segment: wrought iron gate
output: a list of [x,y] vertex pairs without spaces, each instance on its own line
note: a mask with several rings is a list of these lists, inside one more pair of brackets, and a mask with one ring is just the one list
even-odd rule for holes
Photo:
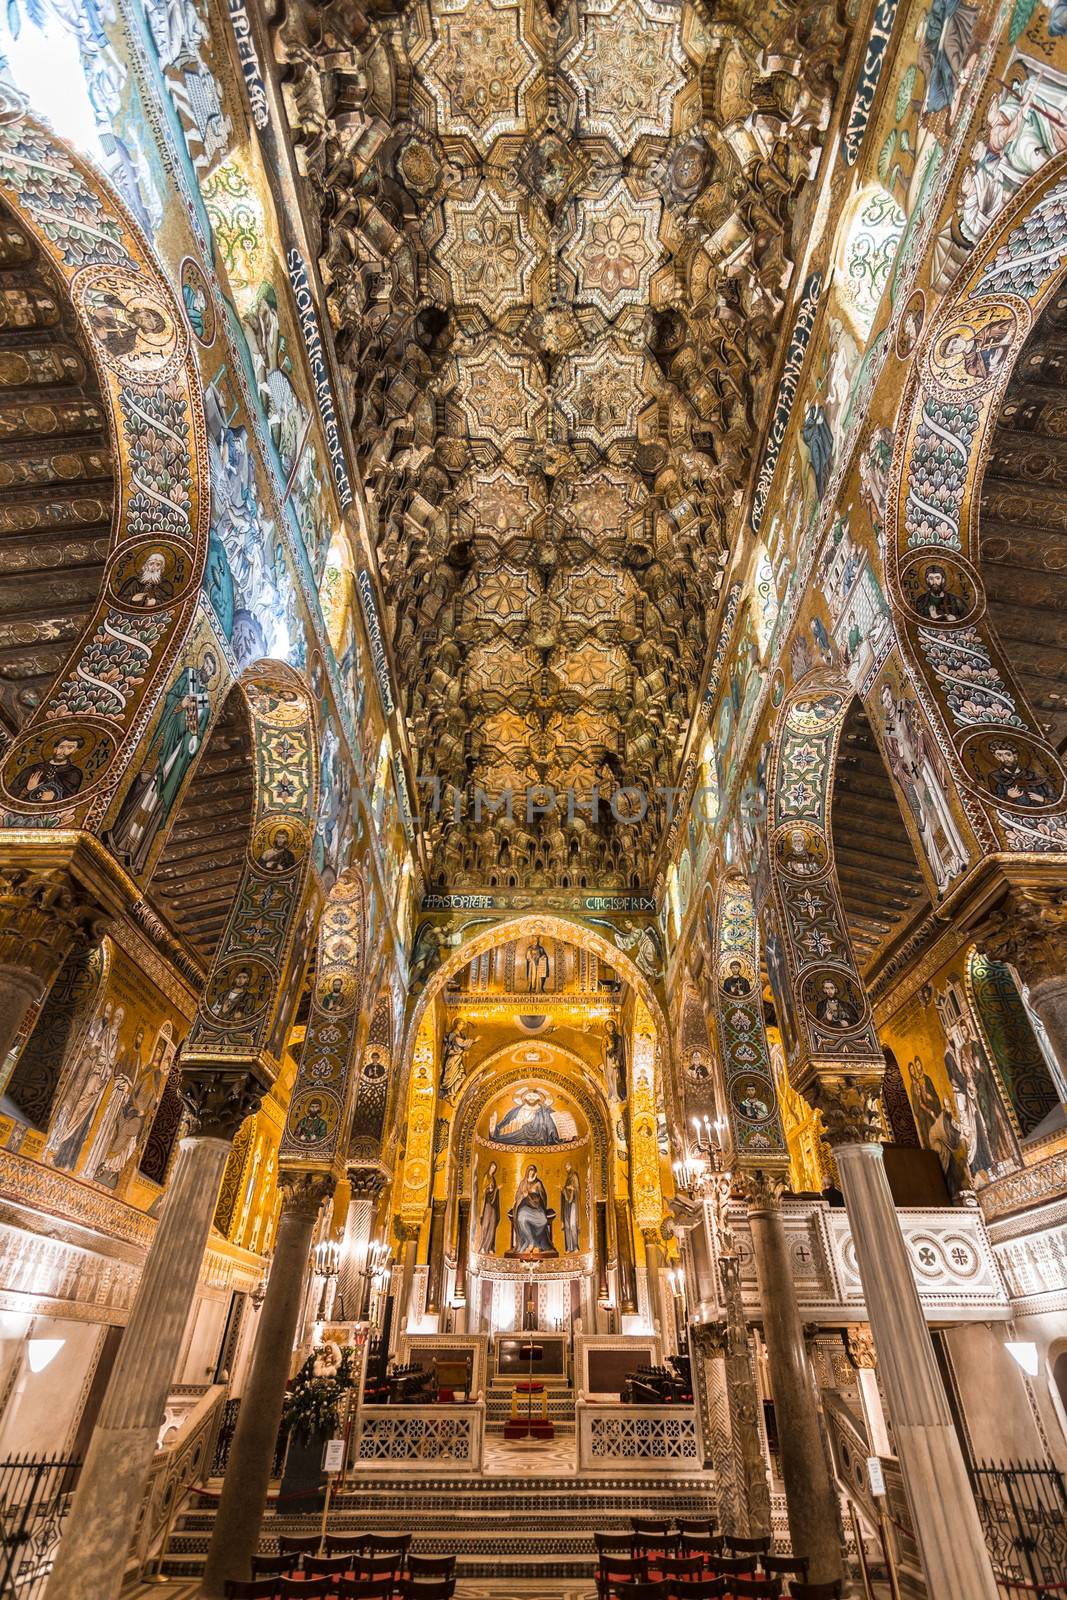
[[7,1600],[38,1600],[51,1569],[62,1528],[82,1462],[55,1457],[41,1458],[18,1456],[0,1462],[0,1598]]
[[1052,1600],[1067,1593],[1067,1493],[1061,1473],[1045,1464],[976,1462],[972,1468],[976,1499],[990,1553],[1002,1593],[1011,1600]]

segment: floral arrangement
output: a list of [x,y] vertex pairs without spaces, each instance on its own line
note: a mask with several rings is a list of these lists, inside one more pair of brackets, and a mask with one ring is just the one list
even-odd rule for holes
[[351,1345],[341,1350],[336,1344],[328,1343],[315,1349],[301,1367],[292,1382],[286,1404],[284,1422],[291,1437],[301,1444],[306,1444],[315,1437],[334,1437],[340,1425],[341,1407],[345,1393],[353,1387],[355,1380],[353,1369],[355,1350]]

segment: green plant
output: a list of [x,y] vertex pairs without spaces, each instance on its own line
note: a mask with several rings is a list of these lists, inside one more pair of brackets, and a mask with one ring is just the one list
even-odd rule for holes
[[334,1437],[339,1429],[341,1408],[344,1395],[355,1383],[353,1367],[355,1352],[353,1346],[342,1349],[339,1365],[331,1375],[317,1375],[315,1369],[322,1361],[322,1349],[316,1349],[307,1359],[294,1378],[287,1400],[284,1421],[290,1436],[303,1445],[315,1437]]

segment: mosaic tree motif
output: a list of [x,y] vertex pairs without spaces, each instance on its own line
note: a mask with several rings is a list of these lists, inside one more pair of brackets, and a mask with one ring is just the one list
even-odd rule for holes
[[350,1080],[362,1021],[360,1006],[363,975],[363,886],[361,876],[351,868],[336,883],[320,919],[317,957],[310,1013],[281,1143],[280,1162],[282,1167],[308,1167],[326,1170],[345,1158],[352,1097]]
[[8,750],[0,771],[0,802],[11,825],[57,817],[66,827],[95,827],[143,729],[143,709],[151,705],[192,623],[206,554],[208,515],[205,433],[201,390],[185,312],[119,201],[98,174],[10,101],[0,124],[0,192],[67,289],[98,370],[116,471],[126,490],[117,500],[106,570],[97,603],[47,698],[43,700]]
[[1062,283],[1067,254],[1067,158],[1050,161],[990,229],[950,299],[922,333],[904,395],[886,509],[887,571],[905,663],[939,736],[985,847],[1029,851],[1067,850],[1067,773],[1022,694],[989,618],[980,566],[978,507],[988,451],[1009,379],[1037,315]]
[[835,676],[819,671],[802,680],[782,706],[768,777],[769,858],[777,919],[793,1001],[792,1014],[798,1033],[790,1072],[798,1088],[810,1097],[810,1087],[825,1073],[851,1074],[881,1081],[884,1059],[873,1023],[865,988],[854,957],[835,873],[831,821],[831,801],[837,746],[852,698],[852,690]]
[[764,1021],[757,918],[751,890],[741,877],[725,878],[718,894],[714,966],[715,1002],[730,1127],[739,1162],[748,1166],[786,1165],[788,1150],[782,1125]]
[[310,870],[312,841],[310,824],[318,803],[317,741],[313,708],[301,679],[286,666],[259,662],[242,681],[250,709],[256,767],[255,801],[249,845],[241,880],[205,986],[203,997],[182,1056],[187,1076],[233,1058],[254,1062],[271,1077],[275,1066],[261,1059],[270,1052],[275,1016],[288,997],[283,982],[294,955],[293,946]]

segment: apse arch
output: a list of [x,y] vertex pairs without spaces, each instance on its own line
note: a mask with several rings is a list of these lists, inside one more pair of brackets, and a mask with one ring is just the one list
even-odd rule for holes
[[[456,1173],[466,1173],[470,1170],[471,1148],[477,1118],[490,1098],[528,1076],[555,1083],[573,1097],[586,1115],[596,1152],[602,1193],[609,1195],[610,1159],[609,1148],[610,1110],[602,1090],[592,1081],[590,1064],[569,1047],[553,1044],[552,1051],[573,1064],[577,1078],[548,1062],[531,1066],[518,1063],[502,1072],[495,1065],[516,1050],[515,1040],[492,1052],[473,1072],[465,1085],[453,1117],[449,1156],[454,1160]],[[598,1128],[601,1136],[598,1141],[595,1135]]]
[[1067,257],[1062,241],[1067,231],[1067,155],[1060,154],[1024,185],[969,256],[917,348],[900,409],[886,507],[887,577],[896,612],[897,635],[908,672],[940,741],[964,800],[980,855],[995,850],[1043,852],[1067,850],[1067,773],[1024,694],[993,623],[982,571],[980,508],[992,437],[1010,380],[1036,320],[1063,284]]
[[[209,507],[206,439],[200,382],[186,312],[124,206],[103,178],[44,127],[10,105],[0,126],[0,200],[17,218],[16,232],[38,252],[70,302],[93,362],[120,494],[114,500],[106,551],[101,537],[87,553],[86,569],[103,558],[101,581],[80,630],[57,673],[6,752],[0,771],[0,799],[11,826],[26,818],[60,817],[65,827],[99,827],[107,803],[142,734],[145,709],[153,705],[193,624],[206,554]],[[72,438],[77,419],[56,399],[46,408],[49,437]],[[49,356],[52,382],[82,366],[81,359],[72,347]],[[50,460],[59,478],[77,482],[77,453],[61,449]],[[63,226],[56,227],[55,183],[63,185]],[[4,507],[9,524],[19,508]]]

